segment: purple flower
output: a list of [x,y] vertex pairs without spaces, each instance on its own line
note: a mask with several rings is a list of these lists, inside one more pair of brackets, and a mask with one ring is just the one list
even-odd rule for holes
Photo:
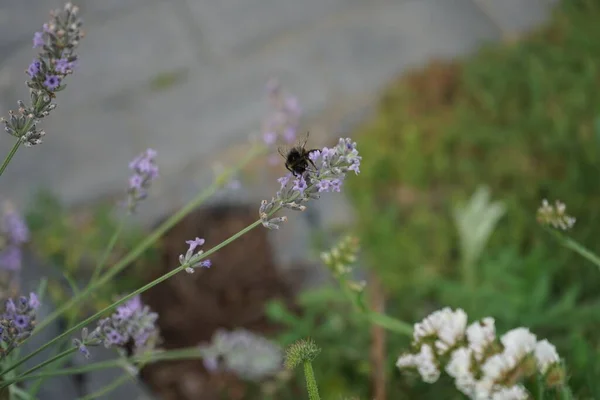
[[212,372],[216,372],[218,369],[219,365],[217,356],[212,356],[206,355],[208,356],[204,356],[202,360],[205,367],[208,371]]
[[360,172],[359,168],[360,164],[358,161],[357,163],[353,163],[349,168],[349,170],[353,171],[357,174],[361,173]]
[[70,62],[65,58],[61,58],[56,62],[55,69],[58,72],[62,74],[66,74],[71,70],[73,69],[74,65],[74,63]]
[[0,359],[22,343],[23,340],[30,336],[35,326],[36,312],[35,308],[39,307],[39,302],[36,297],[32,292],[29,297],[22,296],[15,301],[9,298],[5,303],[4,313],[0,317],[0,340],[4,342],[2,345],[5,350],[0,353]]
[[23,330],[26,328],[29,323],[29,318],[25,315],[19,315],[15,315],[15,316],[13,320],[15,325],[18,329]]
[[188,252],[192,252],[193,253],[196,248],[196,247],[204,245],[205,241],[204,239],[196,237],[194,240],[185,241],[187,242],[185,243],[189,245],[189,247]]
[[336,153],[336,149],[334,148],[330,148],[324,147],[322,151],[321,150],[321,155],[323,159],[323,160],[327,160],[335,156]]
[[151,311],[149,307],[142,304],[139,295],[133,297],[125,303],[118,307],[116,311],[110,317],[100,320],[96,328],[92,332],[88,334],[87,328],[82,329],[81,340],[76,338],[72,340],[74,345],[87,359],[89,356],[89,352],[86,346],[96,346],[103,343],[106,348],[117,347],[122,354],[124,354],[124,347],[128,342],[133,341],[134,347],[134,353],[137,354],[141,351],[153,349],[159,339],[159,332],[156,326],[157,314]]
[[259,214],[262,224],[269,229],[279,229],[278,223],[285,221],[285,217],[273,217],[273,214],[283,207],[303,212],[306,208],[302,203],[307,202],[312,199],[318,199],[321,192],[340,192],[348,171],[352,171],[358,174],[361,159],[356,148],[356,143],[347,138],[340,139],[337,145],[331,148],[325,147],[320,151],[310,152],[309,157],[315,167],[307,169],[301,176],[295,178],[290,188],[291,174],[278,179],[281,187],[271,201],[263,200],[259,209]]
[[52,91],[56,89],[60,86],[60,77],[56,75],[47,75],[45,81],[44,80],[44,85],[47,89]]
[[29,76],[33,78],[34,77],[40,72],[41,68],[41,62],[37,60],[34,60],[29,66],[27,72]]
[[33,48],[41,47],[44,46],[45,42],[44,37],[44,33],[42,32],[36,32],[34,33],[33,42]]
[[8,245],[4,250],[0,252],[0,268],[10,271],[16,271],[20,270],[22,262],[22,252],[19,246],[12,245]]
[[308,157],[309,157],[309,159],[315,163],[319,158],[321,155],[321,151],[319,150],[315,150],[310,153]]
[[307,184],[303,176],[300,176],[294,180],[294,183],[293,190],[295,190],[301,193],[303,193],[306,188],[307,188]]
[[296,139],[296,129],[293,127],[286,127],[284,131],[284,139],[287,143],[291,143],[295,141]]
[[119,345],[125,343],[124,336],[114,329],[108,329],[106,333],[106,338],[110,343],[112,345]]
[[336,178],[331,181],[331,187],[332,191],[336,192],[340,192],[341,190],[342,180]]
[[151,184],[158,176],[158,167],[155,163],[156,151],[152,149],[147,149],[146,151],[139,155],[132,161],[129,164],[129,169],[133,171],[133,175],[129,178],[128,199],[128,207],[130,212],[134,212],[139,202],[147,197],[147,190]]
[[269,146],[275,144],[277,138],[277,134],[275,132],[271,131],[268,131],[263,134],[263,139],[266,145]]
[[30,295],[28,302],[29,307],[33,309],[37,309],[41,304],[36,294],[32,292]]
[[142,309],[141,296],[137,295],[125,303],[118,307],[115,312],[116,316],[121,319],[127,319],[131,317],[135,312]]
[[282,188],[286,186],[287,186],[288,183],[292,175],[291,174],[287,174],[286,176],[279,178],[277,180],[280,184]]
[[330,185],[331,182],[329,180],[325,179],[323,180],[322,180],[317,183],[317,187],[319,192],[325,192],[329,191]]
[[182,253],[179,257],[180,266],[185,266],[185,271],[188,273],[193,273],[195,268],[200,267],[209,268],[211,264],[210,260],[202,260],[202,256],[203,252],[202,249],[196,252],[196,248],[205,244],[205,240],[197,237],[193,240],[186,241],[189,247],[184,256]]
[[73,344],[74,342],[75,347],[77,347],[80,353],[87,359],[89,359],[91,355],[86,345],[78,339],[74,339]]
[[296,136],[299,124],[299,120],[301,112],[298,100],[294,97],[284,95],[278,82],[272,79],[268,82],[267,87],[268,94],[272,109],[271,113],[266,117],[263,123],[263,136],[267,147],[277,142],[277,137],[282,137],[286,143],[291,144],[296,140]]

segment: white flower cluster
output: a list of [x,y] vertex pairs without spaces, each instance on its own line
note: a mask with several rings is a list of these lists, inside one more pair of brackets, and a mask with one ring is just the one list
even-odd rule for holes
[[570,229],[574,226],[576,219],[566,213],[566,205],[557,200],[553,206],[545,199],[544,199],[541,206],[538,208],[537,215],[538,222],[542,224],[549,225],[557,229],[566,230]]
[[454,311],[448,307],[433,313],[414,327],[413,342],[415,353],[402,355],[398,360],[396,366],[401,369],[411,368],[417,370],[424,382],[433,383],[439,379],[442,370],[455,379],[456,388],[472,399],[517,400],[531,398],[521,382],[525,379],[540,374],[545,377],[547,386],[553,386],[561,383],[564,376],[555,347],[546,340],[539,341],[527,328],[516,328],[503,335],[498,342],[496,336],[494,318],[486,318],[467,326],[467,315],[461,308]]

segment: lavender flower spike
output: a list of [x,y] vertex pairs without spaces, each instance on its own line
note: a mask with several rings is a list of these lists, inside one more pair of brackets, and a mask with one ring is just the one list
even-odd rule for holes
[[[116,347],[118,351],[124,355],[127,351],[131,351],[135,354],[139,354],[154,349],[160,340],[159,330],[155,323],[158,318],[158,314],[152,312],[148,306],[143,305],[138,295],[118,307],[110,317],[100,320],[96,328],[90,334],[86,328],[82,329],[81,339],[75,338],[73,341],[74,346],[88,359],[90,354],[87,346],[97,346],[102,344],[107,348]],[[128,346],[133,346],[133,349],[128,349]]]
[[358,175],[361,160],[355,143],[348,138],[340,138],[337,145],[331,149],[326,147],[319,151],[311,152],[310,159],[314,165],[310,167],[300,176],[294,177],[290,174],[278,179],[281,186],[275,197],[271,201],[263,200],[259,210],[259,215],[264,226],[269,229],[278,229],[279,222],[285,221],[285,217],[271,218],[272,215],[282,207],[302,211],[307,207],[300,203],[305,203],[312,199],[318,199],[321,192],[340,192],[347,173],[351,171]]
[[0,221],[0,269],[15,271],[19,270],[21,266],[22,253],[21,249],[24,243],[29,240],[29,231],[22,218],[16,211],[12,204],[6,203],[4,207],[2,218]]
[[77,59],[75,50],[84,34],[81,28],[82,23],[78,16],[79,8],[67,2],[63,10],[56,10],[51,13],[52,19],[43,25],[42,31],[36,32],[33,38],[33,47],[40,49],[37,58],[33,60],[25,72],[28,76],[26,83],[30,90],[31,104],[27,105],[22,101],[18,101],[19,108],[18,112],[10,111],[8,119],[1,118],[0,121],[4,123],[6,132],[17,138],[27,147],[42,143],[42,139],[45,134],[44,130],[38,130],[37,126],[41,119],[49,115],[57,106],[51,101],[56,97],[55,93],[65,88],[63,82],[65,77],[73,72]]
[[0,341],[2,344],[0,347],[0,360],[2,359],[29,337],[35,326],[36,318],[36,310],[40,307],[40,303],[37,297],[34,293],[30,293],[29,297],[22,296],[15,301],[12,299],[7,300],[5,304],[5,310],[0,319]]
[[158,177],[158,167],[155,163],[156,151],[152,149],[148,149],[138,156],[129,164],[129,168],[133,171],[133,175],[129,178],[128,199],[128,208],[131,213],[135,212],[140,201],[146,198],[148,194],[148,189],[153,181]]
[[211,264],[211,260],[201,260],[203,252],[203,250],[195,251],[197,247],[202,246],[205,242],[205,240],[200,238],[196,238],[185,242],[189,245],[189,247],[186,253],[179,256],[179,261],[181,266],[186,265],[185,271],[188,273],[193,273],[195,268],[202,267],[206,268],[210,268]]

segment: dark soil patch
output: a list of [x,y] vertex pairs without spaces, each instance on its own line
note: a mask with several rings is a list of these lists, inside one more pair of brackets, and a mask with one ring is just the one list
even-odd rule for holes
[[[182,273],[156,286],[142,295],[143,301],[159,314],[159,325],[164,339],[163,348],[172,349],[192,346],[209,341],[218,328],[232,329],[242,327],[267,335],[274,333],[278,328],[265,317],[264,305],[268,300],[279,298],[292,305],[293,289],[281,275],[275,265],[266,230],[258,227],[211,256],[212,265],[211,269],[197,269],[194,274]],[[194,212],[165,235],[160,244],[160,265],[152,267],[147,280],[153,279],[167,272],[177,264],[179,255],[188,250],[185,241],[198,237],[205,238],[207,249],[221,242],[256,220],[257,214],[256,207],[219,205]],[[156,394],[165,400],[210,399],[224,398],[235,399],[247,398],[245,385],[234,377],[223,374],[210,376],[200,360],[188,361],[158,362],[143,369],[141,376]]]

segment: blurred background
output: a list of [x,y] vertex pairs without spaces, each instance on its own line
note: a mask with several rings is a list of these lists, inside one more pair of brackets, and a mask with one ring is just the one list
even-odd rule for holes
[[[442,306],[462,307],[472,320],[492,315],[500,332],[522,325],[555,344],[567,363],[571,385],[578,398],[600,398],[598,346],[600,276],[593,265],[556,245],[536,224],[535,211],[543,198],[563,200],[578,222],[572,236],[594,251],[599,249],[594,223],[600,192],[598,181],[600,77],[600,0],[80,0],[86,35],[79,48],[79,66],[58,97],[58,109],[42,124],[47,133],[44,144],[19,151],[0,181],[1,200],[11,200],[26,217],[32,234],[21,279],[22,288],[35,288],[41,276],[50,276],[45,312],[71,295],[63,274],[80,280],[100,254],[118,221],[111,208],[127,187],[129,161],[147,147],[157,149],[161,177],[110,257],[116,261],[150,230],[211,183],[221,169],[239,160],[262,135],[262,122],[271,111],[265,84],[276,77],[287,95],[295,97],[302,110],[299,132],[310,131],[311,148],[334,144],[339,136],[353,137],[363,158],[360,175],[350,177],[342,194],[334,193],[312,203],[306,213],[288,212],[289,221],[276,233],[259,228],[212,256],[213,268],[192,275],[178,276],[147,292],[142,299],[158,313],[166,349],[214,343],[216,332],[246,329],[282,347],[309,335],[324,349],[314,365],[323,399],[461,399],[451,381],[428,385],[398,372],[394,361],[410,346],[409,338],[392,336],[357,317],[318,257],[343,234],[353,233],[362,243],[357,275],[366,280],[370,306],[412,324]],[[64,318],[78,318],[171,269],[191,237],[204,237],[211,247],[256,220],[259,203],[278,189],[276,178],[284,174],[283,160],[273,165],[267,157],[253,162],[238,178],[240,184],[227,186],[168,233],[112,286],[98,296],[89,308]],[[144,368],[138,381],[133,379],[102,399],[306,399],[300,374],[282,372],[252,379],[241,371],[213,371],[200,361],[157,363]],[[27,95],[24,70],[35,55],[30,38],[48,18],[48,10],[64,4],[54,0],[1,0],[0,7],[0,108],[3,115]],[[489,237],[466,263],[470,226],[462,224],[456,213],[480,189],[505,210]],[[39,398],[78,398],[109,383],[123,372],[107,371],[45,382]],[[63,328],[60,322],[34,340],[39,343]],[[8,153],[13,138],[1,135],[0,148]],[[114,355],[97,350],[96,360]]]

